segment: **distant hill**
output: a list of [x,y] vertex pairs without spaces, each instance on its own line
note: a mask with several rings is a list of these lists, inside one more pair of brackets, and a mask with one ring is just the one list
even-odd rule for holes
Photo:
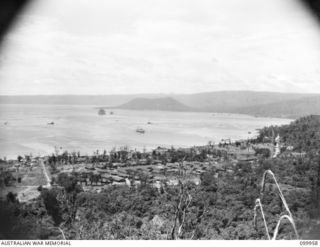
[[147,94],[125,95],[61,95],[17,96],[0,96],[0,104],[40,104],[63,105],[92,105],[109,108],[111,107],[124,109],[143,110],[191,111],[211,112],[224,113],[232,113],[247,114],[256,116],[273,117],[282,117],[295,118],[309,114],[320,114],[320,94],[298,94],[270,92],[242,91],[220,91],[213,92],[190,94]]
[[312,97],[306,97],[298,99],[290,100],[284,100],[279,102],[267,104],[259,104],[254,106],[238,108],[234,110],[238,113],[260,116],[273,117],[297,118],[304,116],[313,114],[320,115],[320,96],[314,96]]
[[242,91],[221,91],[215,92],[202,93],[186,95],[174,95],[173,97],[182,103],[186,105],[191,107],[200,109],[203,111],[221,112],[228,113],[238,113],[238,110],[244,107],[252,107],[256,105],[260,105],[299,99],[316,96],[316,94],[294,94],[288,93],[266,92]]
[[170,97],[166,97],[162,98],[151,99],[143,98],[137,98],[119,106],[113,107],[108,107],[111,108],[121,109],[138,110],[148,110],[169,111],[193,111],[194,109],[185,105]]
[[46,105],[44,104],[53,105],[89,105],[106,106],[110,106],[122,104],[138,97],[148,98],[163,97],[165,96],[162,94],[135,94],[130,95],[45,95],[11,96],[0,96],[0,104],[37,104]]

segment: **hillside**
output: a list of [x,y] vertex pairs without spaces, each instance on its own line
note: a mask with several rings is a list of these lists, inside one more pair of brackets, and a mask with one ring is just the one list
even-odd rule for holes
[[145,98],[137,98],[119,106],[113,107],[110,108],[114,108],[119,109],[140,110],[148,110],[169,111],[193,111],[193,109],[192,108],[185,105],[170,97],[166,97],[164,98],[149,99]]
[[[279,157],[267,160],[263,165],[263,169],[271,169],[278,178],[281,184],[291,185],[294,193],[294,197],[286,196],[287,201],[291,210],[295,210],[295,207],[299,204],[304,208],[305,216],[309,217],[309,222],[302,229],[300,237],[304,239],[320,239],[320,233],[319,231],[320,227],[319,221],[320,217],[320,158],[319,154],[320,138],[320,115],[312,115],[300,118],[287,125],[279,126],[271,126],[261,129],[257,141],[260,142],[273,136],[280,134],[280,139],[281,145],[293,147],[293,152],[289,150],[283,150]],[[299,200],[293,202],[302,189],[304,190]],[[301,201],[306,199],[304,207]],[[296,218],[298,218],[298,213],[293,213]]]
[[[195,94],[187,95],[175,95],[174,98],[178,100],[182,103],[188,106],[201,109],[203,111],[221,112],[228,113],[237,113],[244,107],[252,107],[258,104],[260,105],[287,101],[316,96],[317,95],[305,94],[277,93],[278,92],[265,92],[243,91],[222,91],[218,92],[212,92]],[[254,111],[252,114],[255,115]]]
[[293,146],[296,151],[307,151],[311,152],[319,149],[320,143],[320,131],[319,133],[320,125],[320,115],[309,115],[311,116],[302,117],[287,125],[279,126],[271,126],[261,129],[258,138],[257,137],[258,142],[262,142],[265,137],[272,137],[274,131],[274,135],[280,134],[281,140],[284,144],[288,145]]
[[320,96],[315,96],[311,97],[304,97],[299,99],[291,100],[285,100],[275,103],[265,104],[261,104],[253,106],[238,108],[235,109],[235,112],[245,114],[268,117],[279,117],[294,118],[298,118],[303,116],[312,114],[319,115],[320,113]]

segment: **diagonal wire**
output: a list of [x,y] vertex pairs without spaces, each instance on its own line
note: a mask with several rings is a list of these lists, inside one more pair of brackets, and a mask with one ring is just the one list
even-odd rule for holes
[[275,240],[278,234],[280,224],[281,224],[282,220],[287,219],[291,224],[292,225],[297,239],[299,239],[299,237],[293,217],[285,198],[280,187],[274,174],[271,170],[266,170],[263,175],[261,186],[260,196],[261,197],[256,200],[254,210],[254,224],[256,227],[256,224],[257,208],[261,208],[260,209],[264,223],[264,224],[268,238],[270,241],[270,236],[265,218],[265,213],[264,215],[263,207],[261,201],[263,197],[265,189],[266,177],[268,175],[270,175],[275,183],[278,190],[279,195],[281,199],[282,203],[285,207],[287,214],[281,216],[279,219],[273,234],[272,240]]
[[269,240],[271,239],[270,236],[268,229],[267,224],[264,213],[262,204],[260,198],[259,198],[257,199],[256,200],[254,210],[254,224],[256,227],[257,215],[257,208],[260,208],[260,211],[263,219],[264,225],[267,235],[267,236]]

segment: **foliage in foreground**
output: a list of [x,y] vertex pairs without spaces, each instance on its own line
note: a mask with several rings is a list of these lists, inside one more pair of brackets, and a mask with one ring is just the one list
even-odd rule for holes
[[[297,121],[290,125],[276,129],[283,136],[285,144],[294,146],[295,150],[307,152],[305,156],[283,156],[273,159],[263,157],[253,165],[244,163],[240,163],[232,168],[232,172],[222,172],[211,168],[201,176],[201,186],[182,180],[178,186],[164,185],[161,189],[156,189],[146,182],[137,187],[119,186],[112,186],[100,193],[92,193],[84,192],[72,176],[60,175],[57,181],[61,186],[50,190],[40,188],[41,196],[31,204],[20,204],[13,195],[8,196],[6,201],[1,202],[0,222],[1,238],[6,239],[45,239],[49,238],[56,239],[62,237],[57,227],[62,229],[68,239],[201,239],[266,239],[266,234],[259,214],[257,229],[253,225],[253,210],[255,199],[259,197],[260,183],[264,171],[270,169],[275,173],[294,217],[301,238],[305,238],[312,219],[319,219],[320,183],[320,157],[318,151],[318,131],[320,124],[318,119],[312,116]],[[284,208],[272,182],[267,180],[267,189],[263,199],[263,204],[271,236],[279,218],[284,212]],[[278,237],[286,239],[294,238],[291,226],[286,223],[282,223]],[[260,139],[266,135],[270,136],[270,129],[265,128],[261,132]],[[178,230],[173,228],[177,222]]]

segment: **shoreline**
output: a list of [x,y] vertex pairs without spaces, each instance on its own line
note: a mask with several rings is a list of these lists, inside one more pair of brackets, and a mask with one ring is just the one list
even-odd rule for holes
[[[233,148],[238,149],[240,145],[248,145],[251,149],[255,144],[256,136],[255,138],[236,140],[229,142],[230,139],[225,139],[225,142],[220,142],[218,143],[212,142],[212,144],[197,145],[189,146],[191,145],[179,146],[171,146],[159,145],[158,147],[138,148],[131,148],[125,145],[123,146],[116,146],[111,149],[97,149],[91,153],[72,150],[64,149],[60,149],[58,154],[54,152],[56,152],[54,147],[52,152],[45,154],[36,155],[33,153],[12,155],[10,159],[9,156],[6,156],[6,162],[13,161],[17,161],[16,157],[21,156],[23,159],[25,156],[38,159],[42,159],[47,158],[53,156],[61,156],[65,153],[67,153],[69,157],[73,154],[80,154],[80,157],[96,157],[100,156],[105,152],[106,156],[116,152],[122,152],[124,151],[128,153],[134,153],[149,154],[154,151],[161,150],[188,151],[193,149],[195,150],[208,149],[212,149],[223,150]],[[266,143],[263,145],[267,146],[271,145],[270,143]],[[96,152],[96,151],[98,151],[98,156]],[[262,143],[257,143],[260,145]],[[4,159],[1,160],[5,161]]]
[[[77,106],[77,110],[73,110],[73,107],[65,106],[61,108],[31,107],[22,108],[20,104],[7,108],[0,118],[0,132],[2,136],[0,143],[0,158],[15,159],[19,155],[27,155],[31,153],[36,156],[51,155],[54,151],[54,146],[61,147],[69,152],[78,151],[84,154],[91,154],[97,150],[117,148],[128,146],[132,149],[141,150],[145,149],[150,150],[159,146],[181,148],[204,145],[211,141],[217,143],[224,139],[230,139],[234,140],[254,138],[257,130],[265,126],[289,124],[293,119],[256,118],[246,115],[215,113],[203,113],[152,111],[132,111],[122,110],[116,111],[114,115],[99,116],[97,112],[88,106]],[[137,128],[145,128],[146,134],[135,133]],[[49,122],[54,122],[54,125],[48,125]],[[9,123],[1,125],[1,121]]]

